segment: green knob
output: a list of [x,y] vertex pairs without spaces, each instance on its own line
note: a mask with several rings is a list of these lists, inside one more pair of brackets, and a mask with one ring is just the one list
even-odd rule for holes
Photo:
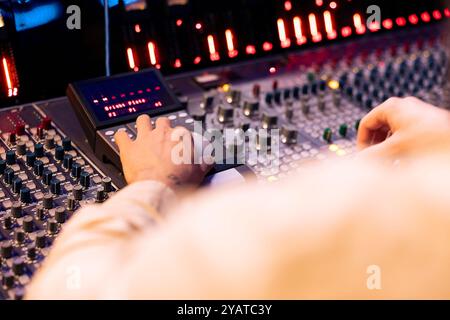
[[314,82],[316,77],[314,72],[309,72],[308,71],[307,76],[308,81],[312,83],[313,82]]
[[330,128],[326,128],[324,131],[323,135],[323,139],[329,143],[332,141],[332,130]]
[[345,138],[347,135],[348,130],[348,126],[346,124],[342,124],[339,129],[339,132],[340,136]]

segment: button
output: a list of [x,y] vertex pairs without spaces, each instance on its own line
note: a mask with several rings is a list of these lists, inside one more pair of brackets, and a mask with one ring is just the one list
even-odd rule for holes
[[59,223],[65,223],[67,219],[67,213],[64,207],[60,206],[61,207],[57,207],[55,211],[55,220]]
[[53,195],[51,194],[45,194],[42,202],[43,206],[45,209],[49,209],[53,208]]
[[298,136],[298,132],[295,126],[283,126],[281,130],[281,141],[285,144],[296,144],[297,142]]
[[16,155],[14,151],[12,150],[8,150],[6,153],[6,161],[8,165],[12,165],[16,163]]
[[262,127],[265,129],[272,129],[277,127],[278,121],[278,117],[276,113],[274,112],[266,112],[263,114],[262,121]]
[[330,143],[332,140],[332,130],[330,128],[326,128],[324,131],[323,136],[323,138],[326,142]]
[[248,117],[252,117],[259,113],[259,101],[257,100],[246,100],[245,102],[244,100],[243,110],[243,114]]
[[20,189],[20,201],[23,203],[28,204],[32,202],[31,196],[31,192],[29,188],[28,187],[24,187]]
[[23,216],[23,212],[21,203],[17,201],[15,201],[12,205],[11,209],[11,213],[14,218],[21,218]]
[[232,121],[234,117],[234,109],[232,106],[228,105],[220,105],[218,109],[218,115],[217,115],[219,123],[226,123]]
[[30,233],[34,231],[34,221],[32,216],[27,216],[23,218],[23,228],[25,232]]
[[38,143],[34,145],[34,151],[37,158],[40,158],[44,156],[44,146],[40,143]]

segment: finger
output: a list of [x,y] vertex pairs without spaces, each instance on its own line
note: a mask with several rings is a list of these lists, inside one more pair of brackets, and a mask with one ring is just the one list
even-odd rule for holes
[[358,129],[357,142],[358,147],[363,149],[371,145],[372,140],[374,132],[380,130],[388,132],[392,130],[392,115],[394,107],[401,103],[401,99],[397,98],[391,98],[379,106],[375,108],[368,114],[363,118]]
[[119,151],[122,151],[132,142],[128,135],[129,134],[125,131],[118,131],[115,135],[115,141],[119,149]]
[[147,115],[142,115],[138,117],[136,121],[136,124],[138,135],[141,135],[148,132],[152,131],[153,127],[152,129],[151,118]]
[[156,120],[155,127],[157,129],[166,129],[171,128],[171,125],[170,120],[166,117],[161,117]]
[[399,156],[402,152],[402,140],[399,134],[395,134],[383,142],[369,147],[358,153],[357,156],[358,158],[364,157],[372,159],[379,159],[392,160]]

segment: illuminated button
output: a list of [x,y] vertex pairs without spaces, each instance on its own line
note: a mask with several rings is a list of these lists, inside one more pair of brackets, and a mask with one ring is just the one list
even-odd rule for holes
[[297,129],[293,126],[283,126],[281,130],[281,141],[285,144],[296,144],[297,142],[298,137],[298,133]]
[[113,136],[115,132],[111,130],[109,130],[105,132],[105,135],[108,136]]
[[243,114],[248,117],[251,117],[257,114],[259,110],[259,101],[257,100],[245,100],[243,106]]
[[338,81],[334,80],[330,80],[328,83],[328,87],[332,90],[338,90],[340,87],[340,85]]
[[191,118],[187,119],[185,121],[186,124],[190,124],[194,122],[195,121]]
[[182,112],[177,115],[181,118],[184,118],[188,116],[188,114],[186,112]]
[[177,119],[177,116],[175,115],[172,115],[168,116],[168,119],[171,121],[173,121]]
[[278,117],[277,113],[273,112],[266,112],[263,114],[262,121],[262,127],[265,129],[272,129],[277,127],[278,121]]
[[220,105],[218,111],[218,120],[220,123],[224,123],[232,121],[234,117],[234,109],[232,106],[228,105]]
[[339,150],[339,146],[338,146],[334,144],[333,144],[329,146],[329,150],[332,152],[337,152]]

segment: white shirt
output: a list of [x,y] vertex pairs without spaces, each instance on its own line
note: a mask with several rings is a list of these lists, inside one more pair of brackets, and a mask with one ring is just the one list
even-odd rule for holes
[[333,299],[362,298],[450,298],[450,158],[437,156],[391,167],[354,160],[324,164],[310,168],[286,181],[269,185],[245,184],[203,191],[178,199],[171,190],[157,182],[149,181],[131,184],[103,204],[84,207],[65,225],[50,254],[28,288],[28,299],[290,299],[329,298]]

